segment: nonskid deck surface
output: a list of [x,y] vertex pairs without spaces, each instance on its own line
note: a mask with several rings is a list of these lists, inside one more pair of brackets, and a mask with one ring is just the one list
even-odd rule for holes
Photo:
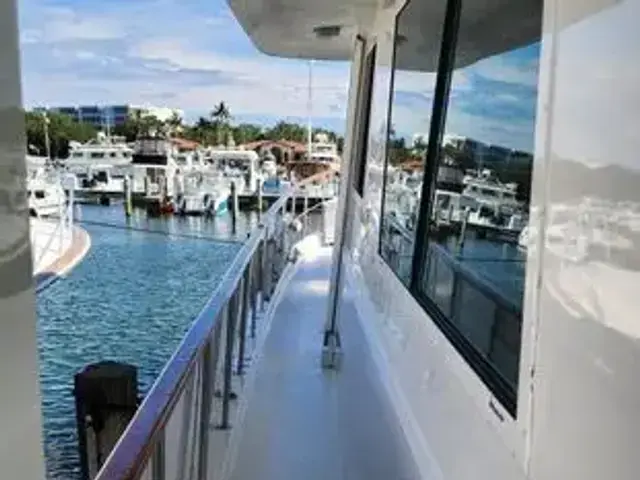
[[332,249],[322,247],[317,258],[302,259],[297,271],[284,292],[275,312],[272,327],[266,342],[241,431],[235,466],[230,477],[234,480],[295,480],[334,479],[399,480],[419,478],[407,445],[378,377],[353,303],[347,300],[341,312],[344,361],[340,372],[323,370],[320,365],[321,342],[326,310]]

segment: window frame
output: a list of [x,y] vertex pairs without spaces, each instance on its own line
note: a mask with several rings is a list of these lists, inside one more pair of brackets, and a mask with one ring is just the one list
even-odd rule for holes
[[446,2],[433,102],[429,128],[428,147],[422,157],[423,179],[413,243],[413,252],[408,286],[383,254],[383,228],[389,160],[389,144],[393,106],[396,66],[396,45],[398,30],[398,19],[411,0],[410,0],[396,13],[394,27],[394,43],[392,52],[389,95],[387,105],[387,129],[382,188],[380,218],[377,252],[383,262],[394,274],[442,333],[467,366],[471,369],[490,394],[500,405],[513,421],[518,420],[519,406],[526,411],[525,398],[521,398],[523,361],[527,351],[523,343],[524,331],[522,309],[518,312],[520,319],[520,340],[517,385],[512,385],[455,324],[453,320],[447,317],[421,286],[421,280],[427,272],[429,247],[428,232],[430,215],[434,204],[438,167],[446,124],[452,81],[457,53],[457,42],[460,31],[463,4],[463,0],[450,0]]
[[[355,161],[354,174],[352,185],[358,195],[363,198],[366,177],[366,173],[368,150],[368,137],[370,126],[370,122],[375,69],[377,58],[377,43],[373,43],[370,49],[365,50],[364,59],[360,74],[362,80],[361,84],[361,88],[358,89],[357,108],[356,118],[362,118],[362,121],[357,125],[356,138],[356,146],[353,157]],[[367,48],[366,42],[364,42],[365,48]]]
[[[412,280],[410,275],[408,286],[395,269],[391,267],[387,259],[382,255],[383,241],[383,237],[382,233],[385,221],[385,213],[388,171],[390,153],[389,152],[389,141],[392,128],[391,122],[393,111],[393,102],[395,82],[396,62],[396,44],[398,37],[398,19],[407,7],[411,0],[408,0],[395,15],[393,30],[393,45],[391,59],[391,69],[389,81],[389,92],[387,100],[386,125],[387,125],[384,153],[383,175],[381,201],[380,222],[380,233],[378,236],[377,252],[399,281],[408,288],[411,284]],[[414,249],[415,247],[415,237],[414,235]],[[412,269],[413,267],[413,257],[412,259]]]

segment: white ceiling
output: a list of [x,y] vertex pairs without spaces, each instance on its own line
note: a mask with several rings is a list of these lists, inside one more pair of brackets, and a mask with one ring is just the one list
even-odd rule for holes
[[[230,6],[242,26],[258,48],[268,54],[285,57],[336,60],[349,60],[354,34],[371,27],[381,3],[393,4],[393,0],[228,0]],[[543,0],[464,0],[456,57],[457,66],[467,65],[485,57],[532,43],[540,39]],[[436,70],[446,0],[410,0],[398,33],[408,39],[398,50],[396,61],[401,69],[429,71]],[[558,23],[565,26],[619,2],[621,0],[561,0]],[[313,28],[323,25],[339,25],[344,26],[339,36],[331,38],[317,38]],[[562,4],[571,2],[571,18],[563,14]]]
[[[284,57],[335,60],[350,60],[353,43],[353,36],[363,27],[370,26],[378,8],[378,0],[228,0],[230,6],[240,24],[258,48],[265,53]],[[314,31],[315,26],[339,25],[343,27],[339,36],[330,38],[318,38]]]

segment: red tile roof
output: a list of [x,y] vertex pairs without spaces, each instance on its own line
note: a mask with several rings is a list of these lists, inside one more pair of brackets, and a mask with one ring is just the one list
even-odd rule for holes
[[177,137],[174,137],[170,139],[172,144],[176,145],[178,148],[189,149],[193,150],[201,146],[198,142],[197,142]]

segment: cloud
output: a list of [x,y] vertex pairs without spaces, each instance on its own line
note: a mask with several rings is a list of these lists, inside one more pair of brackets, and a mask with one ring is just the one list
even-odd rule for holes
[[[24,97],[27,105],[72,103],[161,103],[166,106],[181,108],[196,115],[205,114],[219,101],[225,100],[237,117],[305,117],[307,113],[308,66],[306,62],[268,57],[256,51],[223,0],[138,0],[134,2],[78,2],[74,0],[22,0],[20,11]],[[319,118],[344,120],[349,67],[346,63],[315,62],[313,73],[313,115]]]

